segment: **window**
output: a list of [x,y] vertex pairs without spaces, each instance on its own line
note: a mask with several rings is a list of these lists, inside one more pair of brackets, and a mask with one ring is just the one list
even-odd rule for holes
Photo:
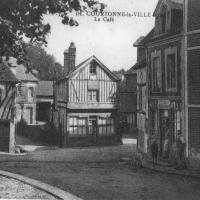
[[162,33],[165,33],[166,29],[166,13],[165,13],[161,15],[161,29]]
[[142,89],[141,85],[138,89],[138,109],[141,110],[142,110]]
[[95,102],[97,102],[99,98],[98,95],[99,91],[98,93],[98,90],[88,90],[88,101]]
[[177,49],[175,48],[170,48],[166,50],[165,51],[165,71],[166,75],[165,79],[166,85],[166,91],[171,92],[176,92],[177,90]]
[[152,91],[155,92],[160,92],[161,90],[161,70],[160,57],[153,57],[152,60]]
[[99,134],[102,135],[107,135],[114,134],[114,119],[110,117],[99,117],[98,124],[99,130]]
[[33,87],[29,87],[29,96],[32,97],[34,96],[34,88]]
[[17,88],[17,96],[21,96],[22,94],[22,85],[20,83]]
[[167,87],[168,90],[172,89],[176,89],[176,67],[175,58],[175,54],[170,54],[172,55],[167,55],[167,64],[166,68],[167,67],[166,71],[167,71],[166,75]]
[[87,118],[85,117],[70,117],[69,122],[69,134],[72,135],[86,135],[87,133]]
[[91,62],[90,69],[90,74],[95,75],[96,75],[96,66],[94,62],[92,64]]

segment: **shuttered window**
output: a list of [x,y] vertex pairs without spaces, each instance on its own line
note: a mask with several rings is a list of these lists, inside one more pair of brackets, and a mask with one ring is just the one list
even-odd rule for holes
[[167,70],[166,68],[167,74],[166,73],[167,78],[166,76],[167,80],[167,89],[176,89],[176,65],[175,58],[175,54],[170,54],[172,55],[167,55]]
[[160,92],[161,90],[161,66],[160,57],[154,57],[152,60],[152,91],[155,92]]
[[175,47],[171,47],[165,50],[165,79],[166,91],[169,92],[177,92],[177,48]]

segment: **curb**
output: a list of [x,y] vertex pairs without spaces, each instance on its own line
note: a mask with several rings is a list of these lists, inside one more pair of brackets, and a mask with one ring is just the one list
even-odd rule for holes
[[32,186],[51,195],[59,199],[66,200],[84,200],[72,194],[58,188],[42,182],[37,180],[32,179],[24,176],[12,173],[0,170],[0,175],[10,178],[15,179],[22,182]]
[[150,170],[162,173],[168,174],[181,176],[193,178],[200,179],[200,175],[188,174],[183,173],[179,173],[172,171],[165,170],[156,168],[155,166],[155,168],[147,166],[148,165],[142,165],[143,168],[150,169]]

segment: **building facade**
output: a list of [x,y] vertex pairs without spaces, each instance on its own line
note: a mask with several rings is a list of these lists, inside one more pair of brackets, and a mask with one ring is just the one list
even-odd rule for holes
[[184,121],[183,131],[187,141],[186,154],[192,166],[195,166],[199,168],[200,164],[200,122],[199,124],[200,116],[200,82],[199,80],[200,70],[199,66],[200,62],[200,14],[199,16],[200,10],[200,2],[197,0],[185,0],[184,26],[184,36],[185,34],[184,41],[184,63],[185,63],[183,72],[184,76],[183,81],[184,94],[183,92],[184,110],[184,114],[183,123]]
[[120,130],[121,132],[121,134],[128,135],[135,138],[137,137],[136,129],[137,123],[137,107],[136,109],[137,101],[137,93],[136,86],[137,76],[134,70],[133,71],[132,68],[123,74],[124,77],[121,83],[121,84],[119,92],[119,122],[121,126]]
[[76,48],[73,42],[68,49],[64,53],[64,62],[65,78],[57,81],[54,86],[55,102],[54,123],[60,135],[60,146],[62,146],[98,143],[101,141],[107,142],[111,142],[118,138],[115,128],[117,109],[116,101],[115,103],[119,79],[102,63],[94,56],[89,58],[75,67]]
[[143,44],[144,37],[140,37],[134,44],[134,47],[137,47],[137,63],[132,67],[135,71],[137,74],[137,129],[138,141],[137,139],[138,150],[144,153],[147,153],[148,133],[148,105],[147,78],[147,67],[146,56],[146,52],[145,48]]
[[153,30],[147,35],[148,39],[145,43],[146,48],[147,60],[148,91],[148,105],[149,127],[149,131],[148,148],[152,142],[156,140],[159,146],[159,153],[161,157],[169,158],[175,155],[174,151],[176,150],[177,138],[179,131],[181,134],[183,124],[182,120],[183,116],[183,95],[182,78],[183,80],[182,69],[184,64],[183,59],[183,17],[184,5],[182,0],[171,0],[167,1],[161,0],[158,3],[154,13],[155,19],[155,25]]

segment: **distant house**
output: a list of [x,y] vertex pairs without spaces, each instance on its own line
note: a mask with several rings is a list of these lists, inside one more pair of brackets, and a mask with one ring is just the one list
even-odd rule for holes
[[120,87],[119,98],[119,122],[121,127],[120,130],[122,133],[123,134],[129,134],[135,137],[138,135],[136,135],[137,117],[137,75],[135,71],[131,68],[131,69],[124,73],[124,75],[123,75]]
[[96,144],[102,141],[106,143],[114,141],[118,139],[118,135],[116,133],[116,125],[117,111],[116,96],[119,79],[98,59],[94,56],[87,59],[75,67],[76,48],[73,42],[68,49],[64,53],[64,62],[65,78],[57,81],[54,86],[55,88],[55,102],[54,123],[60,135],[61,146],[67,146],[74,143],[79,144],[83,143],[88,144],[92,143]]
[[4,151],[12,153],[16,152],[15,151],[15,121],[16,123],[15,115],[15,111],[16,91],[16,85],[18,82],[17,78],[14,75],[7,64],[7,63],[3,62],[1,63],[0,64],[0,151]]
[[39,81],[37,86],[36,89],[36,120],[39,121],[46,122],[50,122],[52,118],[52,114],[53,98],[53,81]]
[[10,58],[7,62],[11,70],[19,82],[17,85],[17,89],[16,108],[16,116],[17,122],[21,121],[22,120],[28,124],[35,124],[36,122],[36,97],[35,93],[38,80],[31,72],[28,72],[25,66],[21,64],[19,66],[17,63],[17,59],[10,57]]

